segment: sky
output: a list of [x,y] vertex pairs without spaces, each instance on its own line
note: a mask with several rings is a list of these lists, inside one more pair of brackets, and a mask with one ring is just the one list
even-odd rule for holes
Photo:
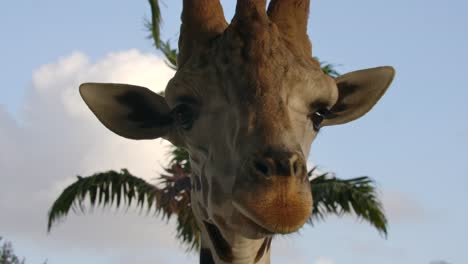
[[[272,263],[286,263],[294,257],[296,263],[331,264],[354,264],[388,263],[411,264],[444,260],[452,264],[467,263],[468,209],[468,120],[463,108],[468,98],[466,79],[468,55],[468,18],[465,14],[468,7],[467,1],[399,0],[312,0],[308,31],[314,46],[313,55],[334,64],[340,73],[383,65],[393,65],[398,72],[392,86],[371,112],[353,123],[324,129],[313,144],[309,162],[336,173],[338,177],[347,178],[365,175],[376,179],[389,221],[389,233],[386,239],[369,225],[352,217],[330,217],[312,227],[307,225],[299,233],[279,238],[273,242]],[[156,91],[163,90],[174,73],[167,68],[160,53],[155,51],[144,27],[144,19],[150,17],[147,1],[100,0],[65,1],[45,0],[41,1],[8,1],[0,4],[0,147],[0,235],[12,241],[18,254],[27,258],[27,263],[90,263],[196,263],[196,254],[186,252],[174,237],[174,225],[132,210],[98,210],[86,215],[71,215],[47,234],[46,219],[48,209],[63,188],[74,181],[76,175],[88,175],[98,171],[125,168],[147,180],[153,180],[167,161],[168,143],[161,140],[139,142],[123,139],[106,130],[85,106],[78,94],[78,85],[84,81],[122,82],[146,86]],[[163,38],[177,42],[181,2],[165,0],[163,6]],[[232,17],[235,1],[222,1],[227,19]]]

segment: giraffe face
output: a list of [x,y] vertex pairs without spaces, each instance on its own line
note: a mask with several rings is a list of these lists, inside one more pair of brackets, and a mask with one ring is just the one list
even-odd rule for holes
[[[166,88],[165,98],[145,88],[131,85],[86,83],[80,86],[80,93],[91,110],[106,127],[121,136],[133,139],[152,139],[161,137],[189,150],[193,173],[192,208],[201,226],[206,223],[213,224],[224,232],[230,231],[251,238],[258,238],[273,234],[294,232],[304,224],[312,211],[312,199],[306,166],[311,144],[321,126],[343,124],[361,117],[370,110],[388,88],[394,76],[393,67],[383,67],[353,72],[333,79],[323,73],[318,62],[311,55],[311,47],[305,31],[304,23],[284,11],[289,1],[273,1],[268,16],[259,1],[239,0],[235,18],[228,28],[221,14],[219,1],[204,0],[214,5],[202,5],[197,1],[183,1],[192,8],[184,9],[180,46],[179,69]],[[305,10],[299,9],[303,16],[308,13],[308,1],[298,1],[307,6]],[[213,8],[214,12],[206,12],[208,7]]]
[[338,91],[335,81],[322,72],[318,63],[312,57],[300,58],[288,49],[273,27],[267,36],[270,45],[262,49],[238,37],[237,32],[228,32],[209,48],[184,65],[170,82],[166,90],[166,99],[170,109],[179,114],[179,125],[175,133],[180,144],[189,150],[193,174],[193,206],[210,221],[229,229],[238,231],[250,237],[256,237],[272,233],[289,233],[295,231],[303,225],[311,213],[312,201],[306,166],[310,146],[318,131],[320,124],[314,117],[315,113],[329,109],[337,102]]

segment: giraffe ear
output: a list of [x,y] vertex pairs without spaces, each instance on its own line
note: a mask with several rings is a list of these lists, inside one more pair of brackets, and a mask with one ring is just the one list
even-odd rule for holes
[[395,71],[392,67],[386,66],[352,72],[341,76],[336,79],[339,94],[337,103],[330,109],[330,115],[322,122],[322,126],[343,124],[352,121],[361,117],[371,110],[372,108],[384,94],[394,78]]
[[120,136],[131,139],[152,139],[167,136],[173,126],[173,119],[170,113],[170,110],[164,98],[148,89],[143,87],[123,84],[85,83],[80,86],[79,91],[84,101],[104,126]]

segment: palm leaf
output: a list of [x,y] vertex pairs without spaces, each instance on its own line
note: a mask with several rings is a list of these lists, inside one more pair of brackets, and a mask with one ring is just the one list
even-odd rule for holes
[[190,199],[190,178],[183,168],[174,163],[171,168],[166,170],[169,175],[161,175],[162,183],[161,181],[162,189],[149,183],[144,180],[132,175],[125,168],[119,172],[113,171],[98,173],[88,177],[84,177],[78,176],[76,181],[65,189],[53,204],[49,212],[48,219],[48,229],[49,233],[55,223],[67,216],[70,211],[77,212],[85,212],[86,208],[85,204],[89,204],[92,209],[97,206],[106,207],[113,207],[120,208],[122,205],[127,208],[135,205],[142,210],[146,208],[148,213],[152,211],[156,213],[161,213],[162,219],[168,219],[174,214],[178,214],[177,223],[177,237],[191,249],[198,248],[199,244],[199,233],[193,216],[191,212]]
[[[67,187],[53,204],[49,212],[48,219],[48,230],[50,231],[54,223],[67,215],[70,210],[84,212],[85,208],[84,204],[88,197],[91,207],[100,206],[111,206],[114,204],[118,208],[123,204],[130,206],[135,193],[142,193],[149,198],[154,197],[161,191],[159,189],[143,180],[130,174],[127,170],[123,169],[121,172],[111,171],[101,173],[97,173],[88,177],[77,176],[76,182]],[[143,200],[143,197],[138,198]],[[124,198],[124,204],[122,201]]]
[[165,196],[172,212],[177,214],[177,238],[181,240],[181,242],[188,246],[188,250],[195,249],[199,249],[200,243],[200,232],[192,211],[190,194],[191,190],[191,178],[190,174],[184,166],[176,162],[172,162],[170,169],[166,169],[168,175],[164,174],[160,176],[162,180],[161,184],[164,186]]
[[320,62],[322,71],[326,74],[333,78],[340,76],[340,74],[339,72],[335,70],[335,66],[334,65],[323,62]]
[[314,57],[316,60],[320,62],[320,65],[323,72],[333,78],[336,78],[339,77],[341,74],[334,68],[338,65],[331,64],[329,63],[324,61],[320,61],[320,60],[318,57]]
[[167,66],[174,70],[177,70],[177,58],[178,54],[177,49],[175,49],[171,48],[169,41],[163,41],[160,46],[159,49],[164,55],[166,59],[165,61]]
[[146,28],[150,31],[150,35],[149,38],[152,38],[154,46],[159,49],[161,46],[162,42],[160,38],[160,34],[161,14],[160,10],[159,1],[157,0],[148,0],[149,4],[150,4],[151,14],[151,20],[146,20],[145,23]]
[[146,20],[145,25],[147,29],[150,33],[149,38],[151,38],[155,47],[162,52],[166,59],[167,66],[174,70],[177,70],[177,54],[178,56],[177,50],[172,48],[169,41],[165,41],[161,40],[160,31],[160,25],[162,20],[161,18],[161,14],[158,0],[149,0],[150,7],[151,11],[151,20]]
[[[372,225],[385,236],[387,235],[387,220],[383,210],[381,202],[378,198],[374,181],[368,177],[362,177],[349,179],[345,180],[337,178],[332,174],[326,173],[310,180],[311,188],[314,200],[314,204],[312,214],[308,222],[312,225],[315,220],[323,220],[326,215],[332,214],[340,216],[347,214],[354,214],[359,218],[363,219]],[[310,176],[314,170],[308,172]]]

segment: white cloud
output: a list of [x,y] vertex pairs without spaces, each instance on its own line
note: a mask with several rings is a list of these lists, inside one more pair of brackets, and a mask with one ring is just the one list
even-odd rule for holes
[[13,120],[0,105],[0,164],[2,172],[0,179],[0,203],[2,235],[24,248],[17,248],[33,263],[49,258],[49,263],[71,263],[68,255],[61,253],[67,250],[74,251],[71,255],[80,256],[80,262],[116,263],[118,259],[129,259],[136,254],[142,259],[141,263],[150,263],[151,257],[171,253],[171,258],[158,258],[158,263],[190,262],[194,256],[187,257],[174,237],[175,229],[155,217],[139,215],[131,210],[116,212],[97,212],[91,216],[69,216],[65,222],[57,226],[50,235],[46,235],[46,214],[53,201],[64,187],[72,182],[77,174],[88,175],[94,172],[112,169],[128,168],[132,173],[146,179],[153,179],[162,165],[166,163],[168,144],[161,140],[147,141],[131,141],[115,135],[100,124],[83,102],[78,93],[78,85],[83,82],[115,82],[136,84],[158,91],[164,89],[173,72],[165,65],[162,59],[150,54],[143,54],[135,49],[111,54],[93,63],[84,53],[76,52],[53,63],[42,66],[33,73],[31,86],[26,93],[19,120]]

